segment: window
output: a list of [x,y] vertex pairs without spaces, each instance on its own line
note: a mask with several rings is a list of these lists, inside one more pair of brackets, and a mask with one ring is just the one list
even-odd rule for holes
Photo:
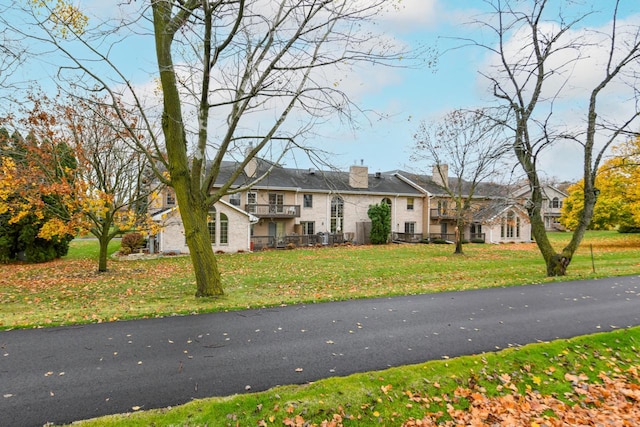
[[269,207],[269,213],[284,213],[284,195],[279,193],[268,193]]
[[176,204],[176,200],[174,191],[170,189],[167,189],[166,194],[165,202],[166,206],[175,206]]
[[307,222],[302,222],[300,223],[302,227],[302,234],[305,235],[311,235],[315,234],[315,223],[310,221],[305,221]]
[[386,203],[390,208],[392,204],[392,203],[390,199],[388,198],[383,198],[381,202],[384,203]]
[[438,201],[438,213],[441,215],[446,215],[447,213],[447,201],[445,200],[442,200]]
[[404,226],[405,232],[405,234],[415,234],[415,227],[416,223],[414,222],[405,222]]
[[562,207],[562,203],[559,199],[558,197],[555,197],[550,201],[549,206],[549,207],[554,209],[558,209]]
[[216,211],[215,207],[211,207],[209,210],[208,220],[207,225],[209,233],[210,242],[215,245],[216,239]]
[[220,213],[220,245],[226,245],[229,243],[228,240],[228,217],[225,213]]
[[501,226],[501,238],[520,238],[521,229],[521,221],[519,217],[517,217],[513,211],[509,211],[506,216],[506,218],[503,218]]
[[247,208],[246,210],[251,213],[255,213],[256,212],[257,198],[257,193],[255,192],[248,192],[247,195]]
[[342,198],[338,196],[334,196],[331,201],[331,216],[330,229],[331,233],[336,233],[342,231],[342,226],[344,215],[344,202]]
[[239,206],[241,205],[241,194],[239,193],[234,193],[229,196],[229,200],[231,205],[240,207]]
[[408,199],[407,197],[407,210],[412,211],[414,210],[414,199],[413,197],[409,197]]
[[306,208],[312,208],[313,206],[313,195],[311,194],[304,194],[303,197],[303,207]]

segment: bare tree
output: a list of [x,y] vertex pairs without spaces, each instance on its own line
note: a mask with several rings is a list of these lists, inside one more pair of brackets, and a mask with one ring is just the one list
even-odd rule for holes
[[[508,120],[498,119],[511,129],[514,152],[528,179],[532,194],[527,206],[534,238],[545,261],[548,276],[564,275],[578,247],[591,220],[598,193],[595,183],[598,168],[609,147],[616,141],[637,134],[640,111],[637,107],[640,70],[640,27],[637,23],[620,21],[619,9],[625,0],[598,3],[598,7],[610,10],[609,21],[601,30],[588,30],[586,19],[597,15],[597,11],[577,12],[570,8],[576,4],[560,2],[560,9],[553,9],[555,3],[545,0],[516,1],[506,0],[486,0],[492,11],[487,18],[475,23],[494,36],[489,43],[473,39],[470,43],[487,50],[494,60],[492,70],[483,73],[490,83],[495,97],[508,112]],[[561,143],[573,143],[583,155],[584,206],[570,242],[557,253],[547,237],[541,212],[543,197],[541,181],[540,157]],[[563,100],[578,93],[582,95],[582,100],[571,100],[580,107],[578,111],[571,111],[574,119],[577,113],[583,116],[580,124],[573,126],[561,109]],[[578,71],[586,69],[596,75],[589,84],[576,78]],[[630,100],[632,105],[629,109],[614,108]]]
[[[499,167],[504,156],[510,149],[501,128],[482,110],[471,111],[455,110],[445,115],[441,121],[428,123],[423,121],[415,135],[411,159],[421,164],[428,162],[434,164],[434,180],[443,184],[441,189],[455,202],[456,236],[456,254],[463,254],[462,240],[465,227],[472,213],[473,201],[478,184],[497,178],[500,173]],[[453,185],[449,185],[449,171],[453,177]]]
[[[367,23],[390,3],[384,0],[215,0],[155,0],[124,3],[130,21],[105,22],[101,25],[87,24],[74,13],[62,15],[58,6],[31,11],[37,27],[45,33],[37,36],[39,41],[51,44],[70,61],[57,75],[75,86],[108,93],[114,101],[122,95],[144,114],[141,123],[152,136],[156,110],[142,104],[151,100],[133,86],[114,52],[132,38],[154,43],[161,96],[161,137],[153,141],[156,150],[146,152],[159,180],[175,189],[196,279],[198,297],[223,295],[223,289],[207,228],[207,217],[210,206],[227,193],[242,191],[265,177],[259,176],[245,181],[238,187],[237,182],[252,159],[262,153],[275,153],[272,158],[277,160],[296,147],[313,156],[314,149],[304,145],[304,138],[315,125],[337,115],[349,121],[358,110],[337,82],[360,63],[389,63],[403,56],[393,54],[386,37],[372,33]],[[236,158],[238,167],[224,183],[217,182],[224,158]]]
[[[6,100],[10,100],[12,89],[17,84],[16,77],[19,73],[19,67],[25,62],[27,51],[16,36],[10,29],[3,26],[0,17],[0,100],[4,100],[0,104],[0,114],[9,114],[10,112],[6,110]],[[0,6],[0,16],[4,16],[9,6]]]
[[127,117],[128,125],[123,127],[111,105],[102,103],[100,99],[94,98],[88,102],[72,98],[67,104],[58,106],[62,111],[57,115],[63,125],[61,131],[66,134],[78,161],[77,171],[79,184],[77,190],[79,199],[77,209],[81,215],[80,226],[95,236],[99,242],[98,271],[103,272],[107,270],[108,245],[113,238],[120,234],[131,231],[152,232],[155,228],[146,208],[155,189],[151,184],[154,176],[150,172],[148,159],[138,146],[147,138],[137,134],[137,145],[133,140],[129,129],[136,128],[137,117],[131,115]]

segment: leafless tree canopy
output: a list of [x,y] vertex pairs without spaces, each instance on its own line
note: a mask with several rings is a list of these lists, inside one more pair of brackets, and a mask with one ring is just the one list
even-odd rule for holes
[[[485,49],[491,58],[490,67],[481,73],[490,83],[494,97],[507,112],[508,119],[498,118],[512,131],[514,152],[530,184],[533,193],[529,211],[534,236],[546,261],[549,275],[563,274],[591,219],[597,194],[594,184],[598,168],[611,145],[638,133],[640,115],[638,91],[640,74],[640,26],[639,22],[621,20],[617,10],[628,2],[621,0],[600,3],[585,11],[584,4],[573,2],[486,0],[492,12],[475,22],[489,36],[489,41],[473,40],[471,44]],[[566,143],[574,144],[583,159],[583,176],[585,184],[585,201],[580,224],[568,246],[557,255],[548,241],[540,213],[542,203],[540,157],[550,149]],[[605,23],[598,27],[590,26],[590,19],[605,16]]]
[[[499,180],[504,178],[505,157],[512,149],[505,137],[502,127],[489,115],[487,110],[480,109],[474,111],[456,110],[448,113],[440,121],[428,123],[422,122],[414,138],[414,148],[410,158],[421,167],[433,165],[433,173],[440,176],[433,176],[434,181],[445,183],[442,189],[456,204],[456,220],[458,229],[462,231],[471,213],[472,201],[477,187],[480,183]],[[462,233],[459,233],[456,244],[456,253],[462,253]],[[449,185],[449,172],[453,180],[453,185]],[[447,172],[443,172],[445,164]]]
[[[393,3],[385,0],[156,0],[122,3],[120,11],[109,20],[84,20],[82,15],[60,13],[53,2],[27,10],[30,25],[13,26],[14,31],[53,48],[66,61],[58,68],[57,77],[62,87],[109,96],[118,111],[117,99],[123,99],[128,110],[137,109],[143,117],[138,123],[152,139],[153,151],[146,150],[139,141],[138,148],[144,150],[159,180],[175,189],[187,241],[195,268],[199,296],[220,294],[219,279],[213,255],[206,228],[207,209],[225,194],[242,190],[235,183],[251,160],[258,155],[277,161],[288,151],[296,148],[316,157],[321,147],[309,147],[305,138],[318,123],[337,118],[350,122],[360,111],[343,88],[342,80],[361,63],[397,65],[403,56],[386,36],[372,32],[371,19]],[[131,62],[137,49],[148,49],[155,45],[155,64],[139,64],[156,78],[146,86],[137,84],[130,78]],[[237,160],[237,170],[212,193],[210,189],[218,177],[222,161],[231,158]],[[135,137],[138,133],[120,113],[120,120]],[[244,184],[249,186],[264,178],[263,174]],[[213,282],[218,289],[207,288]]]

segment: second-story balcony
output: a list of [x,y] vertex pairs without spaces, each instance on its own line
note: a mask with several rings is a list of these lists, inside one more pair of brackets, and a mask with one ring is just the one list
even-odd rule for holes
[[246,212],[248,212],[259,218],[293,218],[300,217],[300,205],[269,204],[249,204],[245,205]]

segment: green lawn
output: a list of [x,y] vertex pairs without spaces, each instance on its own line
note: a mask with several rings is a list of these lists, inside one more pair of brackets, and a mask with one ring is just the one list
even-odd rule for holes
[[[80,423],[84,426],[325,426],[382,426],[449,425],[496,425],[513,426],[574,425],[626,425],[637,425],[640,421],[638,410],[640,327],[626,330],[526,346],[497,352],[394,368],[387,370],[326,379],[307,385],[278,387],[265,392],[199,400],[178,407],[141,412],[133,405],[129,414],[104,417]],[[415,420],[427,420],[418,425]]]
[[[74,240],[69,255],[64,259],[42,264],[2,265],[0,279],[1,329],[106,321],[110,320],[241,309],[253,307],[459,290],[631,274],[640,273],[640,235],[620,234],[613,232],[593,232],[588,235],[569,268],[569,275],[561,278],[546,278],[543,262],[534,244],[491,245],[475,244],[465,245],[465,255],[454,255],[452,245],[401,245],[340,247],[270,251],[254,253],[218,255],[226,296],[216,299],[194,299],[195,285],[189,257],[176,257],[137,261],[110,260],[108,273],[97,273],[97,242],[93,240]],[[551,235],[558,244],[569,239],[569,234],[560,233]],[[110,250],[115,251],[118,245],[114,242]]]
[[[74,240],[68,257],[47,264],[16,264],[0,266],[0,329],[22,328],[228,310],[276,305],[435,292],[634,274],[640,273],[640,235],[590,231],[570,266],[567,277],[546,278],[544,264],[534,244],[491,245],[465,244],[465,255],[454,255],[451,245],[398,245],[302,249],[222,255],[218,257],[226,294],[220,299],[194,299],[195,286],[188,256],[135,261],[111,259],[107,273],[97,273],[97,242],[93,240]],[[333,425],[416,425],[427,413],[430,420],[462,422],[463,408],[491,408],[499,395],[526,402],[557,398],[570,402],[600,401],[604,398],[590,395],[588,383],[608,383],[607,377],[619,389],[638,390],[638,380],[640,328],[512,349],[498,353],[459,358],[317,382],[311,385],[279,388],[267,392],[199,401],[178,408],[101,419],[87,425],[228,425],[232,426]],[[527,421],[526,425],[544,424],[545,417],[562,417],[564,411],[551,404],[542,414]],[[558,247],[569,240],[569,234],[559,233],[550,235]],[[115,241],[109,251],[118,250]],[[488,412],[499,414],[498,408]]]

